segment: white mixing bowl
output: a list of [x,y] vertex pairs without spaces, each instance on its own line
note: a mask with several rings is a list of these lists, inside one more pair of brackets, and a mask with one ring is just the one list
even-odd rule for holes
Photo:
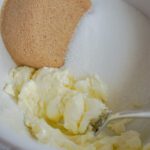
[[[115,111],[136,109],[149,110],[150,106],[150,21],[148,16],[150,16],[150,0],[125,0],[131,4],[129,4],[121,0],[92,0],[93,6],[88,15],[81,21],[72,43],[70,45],[66,67],[67,67],[76,74],[98,73],[108,86],[109,98],[111,104],[110,107]],[[43,150],[49,149],[52,150],[55,148],[40,144],[35,141],[29,136],[23,123],[23,118],[22,114],[18,109],[16,105],[10,97],[3,92],[3,88],[5,83],[8,78],[9,69],[15,66],[3,44],[2,39],[0,39],[0,150],[10,150],[23,149],[28,150],[32,149]],[[137,130],[141,133],[141,137],[144,142],[150,141],[150,120],[135,120],[128,128]],[[0,5],[2,5],[3,0],[0,0]]]

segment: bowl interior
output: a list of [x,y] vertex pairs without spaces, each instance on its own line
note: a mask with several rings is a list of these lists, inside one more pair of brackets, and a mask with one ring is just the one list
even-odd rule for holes
[[[92,0],[93,6],[86,16],[82,19],[70,44],[65,66],[78,75],[92,74],[95,73],[99,74],[102,80],[108,85],[109,101],[111,109],[115,111],[130,110],[136,109],[143,110],[148,110],[150,106],[150,40],[150,20],[147,18],[137,10],[124,2],[119,0],[110,1],[112,0]],[[27,133],[22,121],[22,116],[15,104],[2,90],[5,83],[8,78],[9,69],[15,66],[5,47],[1,38],[0,39],[0,101],[1,99],[0,108],[0,124],[7,124],[8,128],[12,129],[18,134],[22,134],[26,135]],[[145,141],[150,140],[150,136],[148,132],[150,129],[150,121],[144,120],[144,125],[142,120],[135,120],[129,128],[136,129],[141,133],[142,137]],[[5,135],[4,131],[2,136],[7,138],[9,133]],[[0,0],[1,5],[3,0]]]

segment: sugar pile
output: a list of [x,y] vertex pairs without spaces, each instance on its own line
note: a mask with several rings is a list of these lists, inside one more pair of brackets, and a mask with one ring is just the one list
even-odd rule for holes
[[[148,39],[150,31],[149,21],[140,12],[129,5],[125,2],[121,0],[92,0],[92,7],[88,14],[87,13],[80,23],[73,39],[70,45],[68,55],[66,59],[66,63],[65,66],[71,70],[74,74],[81,75],[95,73],[99,74],[102,79],[109,84],[115,86],[122,85],[124,81],[120,77],[124,76],[128,76],[128,73],[132,71],[134,66],[137,62],[137,59],[141,52],[140,51],[145,48],[146,42],[148,43]],[[113,75],[113,80],[111,79]],[[135,59],[135,55],[137,56]]]

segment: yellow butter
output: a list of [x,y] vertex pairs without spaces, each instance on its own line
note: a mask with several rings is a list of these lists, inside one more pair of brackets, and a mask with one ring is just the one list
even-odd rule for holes
[[[38,141],[54,146],[58,148],[62,148],[66,150],[149,150],[149,145],[142,147],[142,144],[139,135],[136,131],[131,131],[125,132],[124,123],[120,125],[124,128],[118,129],[118,126],[112,126],[119,132],[119,136],[109,136],[103,133],[99,136],[95,137],[93,133],[91,124],[93,120],[97,120],[102,115],[108,112],[108,109],[105,103],[107,100],[107,91],[105,86],[98,76],[89,76],[82,78],[77,78],[70,74],[68,70],[64,69],[49,68],[45,67],[38,70],[28,67],[20,67],[13,69],[10,73],[10,79],[7,83],[4,89],[6,92],[18,100],[18,105],[24,113],[24,118],[25,124],[28,128],[30,132]],[[125,133],[120,133],[123,131]]]

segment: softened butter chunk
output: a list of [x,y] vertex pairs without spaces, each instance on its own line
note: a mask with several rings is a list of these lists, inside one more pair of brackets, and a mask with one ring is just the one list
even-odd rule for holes
[[[68,131],[73,134],[83,134],[88,129],[91,124],[92,120],[98,119],[100,115],[102,115],[107,109],[106,105],[103,102],[103,94],[101,97],[101,93],[105,93],[101,90],[102,84],[98,78],[94,76],[82,78],[83,79],[78,79],[72,75],[69,71],[65,69],[49,68],[45,67],[38,70],[33,69],[28,67],[19,67],[12,70],[10,74],[11,78],[11,82],[6,85],[6,89],[7,89],[11,86],[14,92],[14,96],[18,99],[18,104],[24,112],[25,114],[29,114],[46,119],[51,122],[56,126],[60,126],[60,125]],[[6,90],[7,93],[10,94],[9,90]]]
[[[26,67],[20,67],[13,69],[10,73],[10,79],[7,83],[5,87],[5,91],[16,99],[20,110],[24,112],[24,121],[25,125],[29,130],[33,137],[42,143],[46,143],[57,148],[61,148],[65,150],[149,150],[149,144],[143,147],[139,134],[135,131],[130,131],[126,132],[124,126],[125,122],[121,123],[123,128],[119,129],[119,135],[115,136],[109,136],[105,133],[100,134],[99,136],[95,137],[92,130],[92,124],[108,112],[108,108],[105,103],[107,99],[106,90],[105,86],[100,79],[96,76],[89,76],[82,78],[77,78],[71,74],[68,70],[64,69],[48,68],[43,68],[36,70],[32,68]],[[114,126],[114,127],[118,129],[118,126]]]
[[28,67],[24,66],[24,67],[13,68],[9,74],[10,77],[4,88],[5,91],[12,96],[17,98],[17,97],[20,92],[22,88],[23,84],[30,80],[31,77],[33,72],[35,71],[35,69]]

